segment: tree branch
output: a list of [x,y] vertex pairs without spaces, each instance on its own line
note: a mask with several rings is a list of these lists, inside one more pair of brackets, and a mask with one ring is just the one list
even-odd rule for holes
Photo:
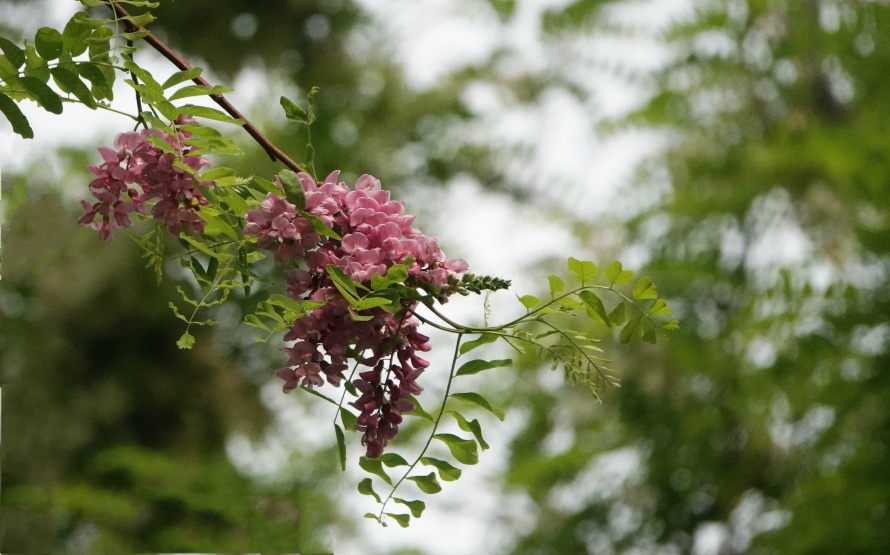
[[[278,160],[295,172],[306,172],[302,167],[283,152],[266,137],[221,94],[213,94],[209,97],[231,116],[244,122],[242,126],[255,141],[262,146],[272,160]],[[140,31],[149,33],[143,39],[178,68],[183,71],[191,69],[190,65],[163,42],[144,28],[134,25],[125,19],[128,32]],[[131,15],[117,2],[112,2],[110,6],[118,17],[128,17]],[[206,80],[199,76],[192,79],[196,84],[208,87],[212,87]]]

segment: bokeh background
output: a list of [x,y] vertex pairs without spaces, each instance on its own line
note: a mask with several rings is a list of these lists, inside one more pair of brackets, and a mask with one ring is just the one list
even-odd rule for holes
[[[108,553],[137,552],[535,553],[694,553],[890,553],[890,375],[888,365],[890,178],[890,6],[884,0],[274,0],[161,0],[153,30],[218,83],[235,87],[231,99],[286,150],[301,159],[305,137],[280,116],[279,95],[299,99],[313,86],[321,87],[312,134],[319,173],[341,168],[347,180],[372,172],[416,213],[425,232],[440,236],[448,256],[466,258],[473,271],[513,278],[520,293],[539,291],[570,255],[604,264],[614,259],[653,277],[683,326],[660,345],[625,349],[603,337],[622,373],[622,385],[605,393],[602,406],[529,360],[477,384],[509,412],[505,423],[482,419],[492,449],[458,481],[428,500],[427,513],[406,530],[361,519],[374,505],[353,490],[358,474],[339,472],[328,410],[308,395],[283,396],[272,374],[282,360],[274,345],[259,345],[238,321],[250,297],[222,309],[191,352],[174,347],[182,328],[167,307],[184,281],[155,282],[135,244],[122,234],[108,247],[76,223],[96,149],[132,124],[122,117],[67,106],[63,118],[28,109],[37,138],[24,142],[0,121],[4,229],[0,289],[0,370],[2,429],[0,549],[6,552]],[[0,3],[0,33],[13,39],[32,37],[39,25],[61,26],[80,5],[70,0],[31,0]],[[269,175],[280,169],[240,135],[246,154],[223,162],[246,174]],[[452,307],[465,320],[481,319],[481,300]],[[424,377],[431,398],[442,388],[435,364]],[[138,60],[161,73],[173,70],[146,50]],[[115,102],[133,102],[122,88]]]

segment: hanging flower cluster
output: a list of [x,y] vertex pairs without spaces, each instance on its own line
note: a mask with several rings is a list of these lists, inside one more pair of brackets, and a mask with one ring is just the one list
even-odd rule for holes
[[[388,442],[396,435],[404,413],[415,409],[406,396],[421,393],[417,380],[429,363],[417,354],[431,349],[427,337],[416,330],[419,323],[410,313],[417,301],[403,301],[403,308],[394,312],[377,307],[364,311],[358,319],[350,303],[335,286],[327,269],[332,266],[340,269],[356,283],[369,286],[374,275],[384,276],[394,264],[408,265],[406,283],[412,283],[437,295],[448,294],[468,267],[462,259],[446,260],[435,237],[426,236],[411,226],[415,216],[404,214],[404,204],[390,200],[389,192],[380,189],[380,181],[369,175],[360,176],[353,191],[337,179],[340,172],[334,172],[318,184],[306,173],[296,174],[303,189],[299,199],[306,202],[302,210],[283,196],[269,193],[259,209],[248,212],[245,234],[258,237],[257,245],[273,250],[278,263],[300,263],[287,274],[288,293],[293,299],[325,302],[322,306],[294,321],[284,339],[295,342],[284,349],[289,357],[287,365],[275,373],[285,381],[284,391],[289,392],[301,385],[311,389],[327,383],[339,387],[348,360],[354,360],[369,368],[352,382],[360,395],[352,404],[360,413],[355,428],[363,433],[362,442],[371,458],[380,456]],[[319,233],[310,220],[312,216],[336,233],[338,240]]]
[[[140,132],[128,132],[117,135],[114,142],[115,150],[104,146],[98,149],[104,161],[102,165],[88,167],[96,177],[89,185],[89,190],[98,202],[92,204],[82,199],[85,214],[78,220],[80,224],[98,231],[101,242],[108,243],[112,238],[112,229],[131,227],[130,213],[146,214],[145,202],[158,200],[150,210],[153,218],[164,223],[172,235],[178,236],[181,230],[191,234],[204,231],[204,220],[195,213],[207,202],[197,186],[211,187],[214,183],[210,181],[199,182],[194,175],[210,163],[204,157],[192,154],[192,148],[185,144],[191,133],[179,129],[175,136],[156,129],[144,129]],[[158,137],[168,144],[173,152],[168,152],[148,140],[152,136]],[[179,125],[196,123],[193,118],[180,116],[174,124]],[[191,171],[175,165],[176,160],[186,165]]]

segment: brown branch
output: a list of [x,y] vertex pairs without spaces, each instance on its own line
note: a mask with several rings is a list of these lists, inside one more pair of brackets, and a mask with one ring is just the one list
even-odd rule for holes
[[[232,117],[243,121],[243,127],[252,138],[263,147],[272,160],[278,160],[295,172],[306,172],[303,168],[283,152],[266,137],[221,94],[213,94],[209,97]],[[163,42],[144,28],[133,24],[125,19],[128,32],[140,31],[149,33],[143,39],[178,68],[183,71],[191,69],[190,65]],[[110,6],[118,17],[124,18],[131,15],[117,2],[112,2]],[[193,79],[195,83],[209,88],[211,85],[199,75]]]

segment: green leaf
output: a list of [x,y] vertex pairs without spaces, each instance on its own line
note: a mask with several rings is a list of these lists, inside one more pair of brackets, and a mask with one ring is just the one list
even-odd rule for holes
[[633,290],[633,297],[637,299],[653,299],[657,298],[657,292],[652,280],[649,276],[642,276],[637,282]]
[[578,295],[594,315],[606,325],[611,327],[611,323],[609,317],[601,300],[597,295],[592,292],[587,290],[583,290],[578,293]]
[[152,14],[147,12],[142,14],[123,17],[120,19],[126,20],[138,27],[143,27],[156,19]]
[[46,61],[41,58],[32,44],[25,43],[26,67],[28,71],[28,75],[39,79],[45,83],[49,81],[50,75],[49,69]]
[[661,325],[661,328],[668,331],[673,331],[679,329],[679,324],[678,320],[674,319],[673,319]]
[[409,466],[409,463],[401,456],[395,453],[386,453],[377,458],[381,462],[386,466],[390,468],[400,466]]
[[0,37],[0,49],[12,65],[16,70],[22,66],[26,61],[25,51],[12,42],[4,37]]
[[359,466],[366,471],[377,476],[378,476],[391,486],[392,482],[391,478],[384,471],[382,462],[378,459],[370,459],[365,456],[361,456],[359,460]]
[[413,501],[409,501],[399,498],[394,497],[393,501],[400,504],[406,505],[409,509],[412,515],[416,518],[420,518],[425,508],[425,502],[417,500]]
[[[407,479],[415,482],[420,490],[428,494],[434,494],[440,492],[442,488],[435,476],[435,473],[431,473],[424,476],[409,476]],[[370,482],[370,478],[366,480]]]
[[252,314],[247,314],[244,318],[244,324],[261,329],[268,332],[273,331],[261,321],[259,319],[256,315]]
[[195,342],[195,338],[187,331],[183,333],[183,334],[175,344],[181,349],[191,349]]
[[466,403],[469,403],[477,405],[494,414],[499,420],[503,421],[505,417],[505,411],[490,404],[490,402],[478,393],[468,392],[466,393],[456,393],[451,395],[450,398],[456,399]]
[[479,359],[475,359],[465,363],[459,368],[455,374],[455,376],[473,375],[485,370],[495,368],[512,366],[513,362],[511,359],[504,359],[489,361]]
[[73,57],[77,56],[85,52],[88,47],[87,38],[91,37],[93,27],[84,22],[82,16],[78,17],[79,14],[88,15],[83,12],[79,12],[68,21],[62,33],[62,38],[64,51],[68,53]]
[[606,268],[606,276],[610,283],[614,285],[617,285],[630,283],[633,278],[633,272],[628,270],[623,270],[621,261],[614,261]]
[[638,316],[638,317],[631,319],[620,332],[619,337],[620,342],[624,344],[632,344],[638,342],[642,337],[644,331],[642,322],[643,322],[642,316]]
[[649,313],[653,315],[668,316],[672,314],[672,312],[668,306],[665,300],[661,299],[657,299],[649,309]]
[[72,94],[85,105],[92,109],[96,109],[97,106],[90,90],[81,80],[79,76],[65,68],[58,66],[49,70],[60,89],[64,92]]
[[287,200],[296,206],[299,211],[304,210],[306,205],[306,194],[303,186],[296,173],[289,169],[285,169],[278,173],[277,175],[284,189]]
[[598,270],[595,264],[589,261],[580,261],[570,256],[567,263],[568,270],[575,274],[583,286],[598,275]]
[[6,117],[12,126],[14,132],[27,139],[34,137],[33,131],[29,124],[27,119],[15,102],[3,93],[0,93],[0,110]]
[[205,95],[219,95],[233,91],[230,88],[219,86],[208,87],[203,85],[189,85],[181,88],[175,91],[169,98],[171,101],[183,98]]
[[456,460],[464,464],[473,465],[478,463],[478,455],[476,442],[472,440],[467,440],[453,434],[441,433],[432,437],[446,444]]
[[462,473],[462,470],[445,461],[430,457],[421,457],[420,461],[423,465],[435,467],[438,470],[439,476],[442,480],[448,482],[458,480]]
[[105,61],[110,57],[108,56],[111,47],[110,43],[111,39],[114,35],[113,31],[108,27],[103,26],[93,30],[91,37],[87,40],[89,48],[89,59],[95,61]]
[[405,528],[409,527],[410,515],[406,514],[385,513],[385,515],[390,517],[398,523],[401,527]]
[[372,513],[367,513],[363,516],[366,518],[375,520],[383,526],[387,526],[386,523],[382,522],[380,518],[376,515]]
[[403,415],[408,416],[416,416],[427,420],[434,423],[434,417],[424,410],[418,400],[413,396],[409,395],[407,398],[415,407],[413,411],[409,412],[404,412]]
[[314,230],[321,235],[337,240],[341,240],[341,236],[331,228],[326,225],[321,219],[313,214],[303,213],[303,216],[309,220],[312,225]]
[[204,69],[197,67],[199,68],[190,68],[190,69],[177,72],[172,75],[162,84],[162,88],[165,90],[180,83],[192,80],[201,75]]
[[308,115],[304,109],[291,100],[281,95],[280,100],[280,104],[284,110],[287,119],[300,123],[309,123],[308,119]]
[[455,411],[447,411],[457,421],[460,428],[464,431],[472,432],[480,446],[483,450],[487,450],[489,446],[482,435],[481,426],[477,419],[474,419],[469,421],[461,414]]
[[90,81],[92,88],[92,93],[95,98],[113,100],[113,93],[112,84],[108,82],[107,76],[97,64],[86,62],[76,64],[77,70],[82,77]]
[[253,183],[257,189],[267,193],[272,193],[280,196],[283,191],[273,182],[266,179],[260,177],[254,176]]
[[178,108],[180,113],[212,120],[234,124],[239,126],[243,125],[243,121],[240,119],[235,119],[221,111],[213,108],[188,104]]
[[356,285],[350,276],[346,274],[343,270],[336,266],[330,264],[326,266],[326,270],[332,282],[344,298],[353,306],[357,305],[359,296],[356,289]]
[[50,27],[42,27],[38,29],[35,38],[35,46],[38,53],[44,60],[52,60],[58,58],[64,49],[62,34],[58,31]]
[[339,413],[340,411],[341,422],[343,423],[344,429],[349,430],[354,430],[354,427],[357,422],[357,417],[352,413],[346,409],[340,406]]
[[557,293],[564,291],[565,287],[564,281],[559,277],[555,275],[548,275],[551,296],[556,296]]
[[492,333],[482,333],[479,338],[462,344],[459,350],[460,354],[462,355],[484,344],[495,342],[499,336]]
[[57,114],[61,114],[63,110],[62,102],[56,92],[39,79],[35,77],[25,76],[19,80],[25,88],[38,102],[42,107],[51,113]]
[[488,0],[489,4],[493,7],[503,21],[509,20],[515,12],[515,0]]
[[532,295],[525,295],[519,298],[520,302],[528,309],[534,308],[540,305],[541,301],[536,297]]
[[338,424],[334,424],[335,428],[335,432],[338,449],[339,457],[341,465],[341,471],[346,471],[346,448],[344,432]]
[[625,302],[621,302],[609,313],[609,319],[611,322],[612,326],[617,327],[622,325],[625,321]]
[[366,495],[372,496],[379,503],[381,503],[381,500],[377,493],[373,489],[372,482],[371,478],[364,478],[358,485],[358,490],[361,494]]

